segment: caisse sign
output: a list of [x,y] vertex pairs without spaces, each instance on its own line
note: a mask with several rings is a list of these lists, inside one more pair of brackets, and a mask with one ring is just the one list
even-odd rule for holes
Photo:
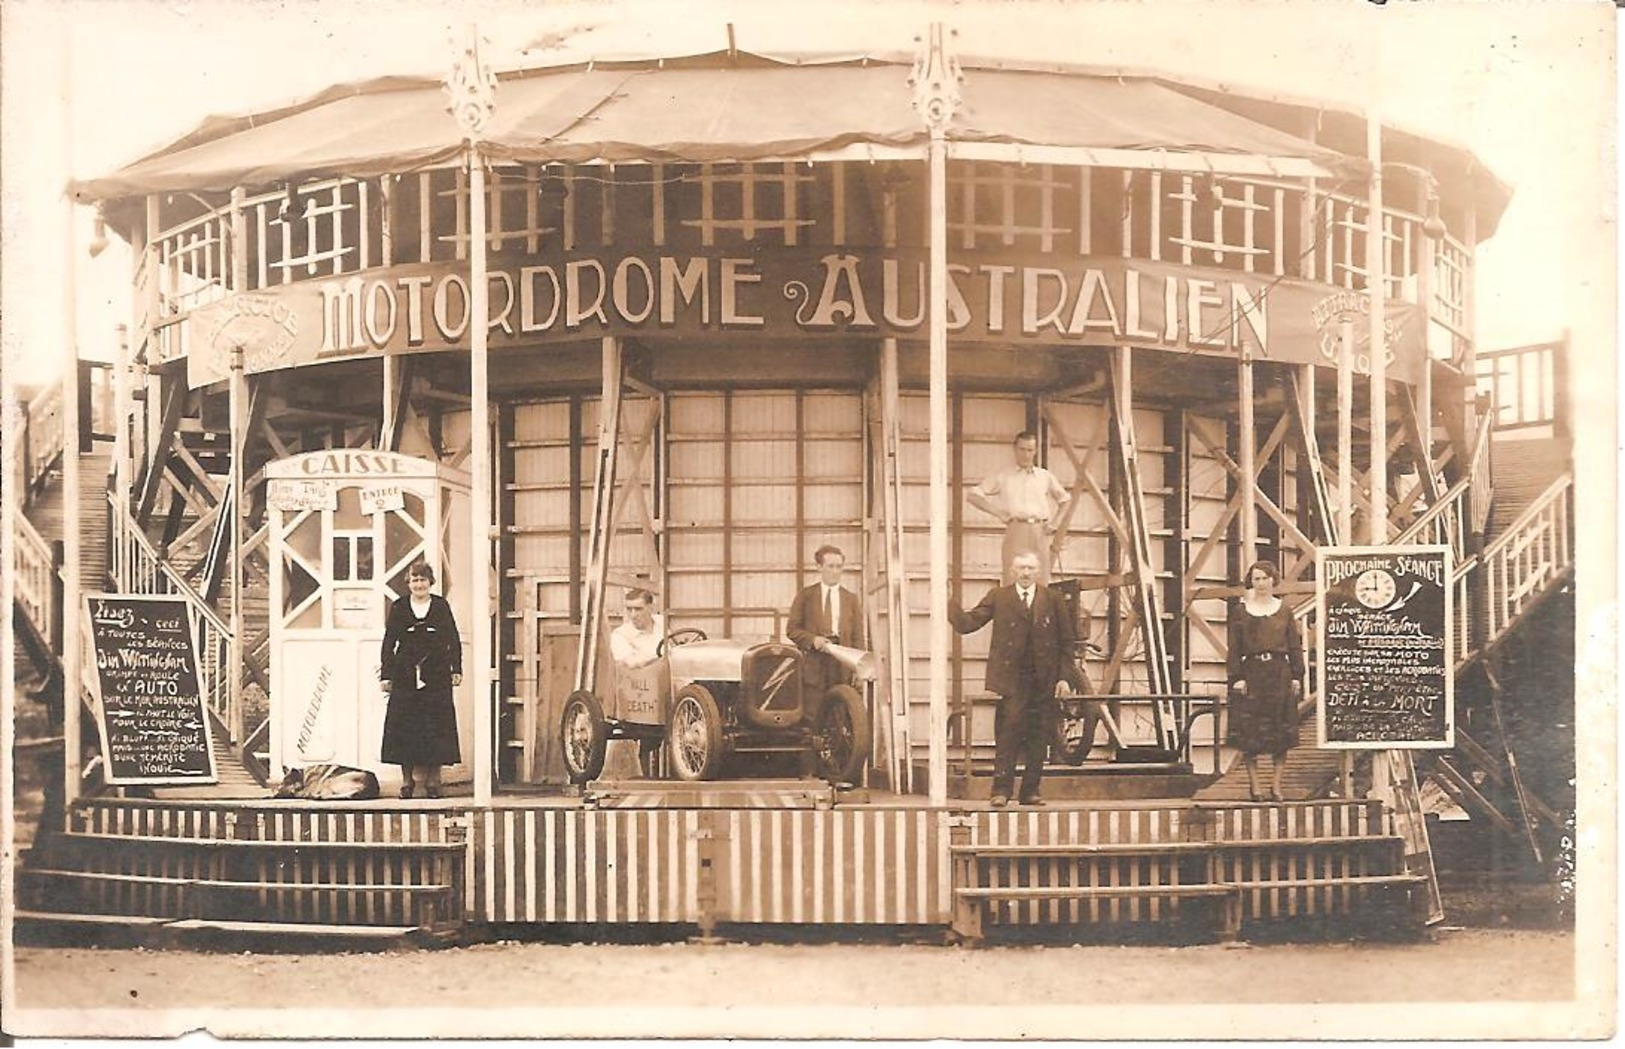
[[1318,649],[1320,654],[1321,688],[1318,703],[1318,740],[1321,747],[1345,749],[1448,748],[1454,746],[1454,692],[1452,552],[1445,546],[1323,548],[1317,551]]

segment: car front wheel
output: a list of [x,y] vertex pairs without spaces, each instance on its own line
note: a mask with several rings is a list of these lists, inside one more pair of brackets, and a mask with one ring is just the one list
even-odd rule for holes
[[831,782],[855,783],[869,757],[871,733],[869,720],[863,699],[855,689],[846,685],[837,685],[828,690],[813,727],[812,746],[818,774]]
[[602,771],[605,759],[608,731],[600,703],[593,693],[583,690],[572,694],[566,701],[561,719],[560,736],[564,761],[570,781],[574,783],[584,783],[597,778]]
[[687,781],[714,779],[724,758],[723,728],[720,710],[712,694],[701,685],[691,684],[684,687],[674,699],[668,736],[669,755],[672,773],[679,779]]

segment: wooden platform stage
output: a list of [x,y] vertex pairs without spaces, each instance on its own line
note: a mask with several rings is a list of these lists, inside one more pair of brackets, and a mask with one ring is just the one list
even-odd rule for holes
[[[1346,913],[1395,895],[1414,898],[1420,878],[1407,872],[1404,842],[1379,802],[1335,799],[1273,804],[1196,803],[1187,798],[1109,802],[1067,802],[997,809],[973,800],[933,808],[922,798],[833,789],[813,781],[787,780],[724,784],[594,783],[579,797],[502,796],[485,809],[458,798],[418,801],[312,802],[263,799],[93,799],[76,803],[71,824],[33,865],[37,881],[72,882],[79,895],[57,895],[57,909],[217,922],[243,916],[232,895],[259,898],[262,920],[366,924],[374,913],[411,924],[422,916],[380,902],[412,891],[414,878],[429,878],[458,897],[433,909],[433,920],[469,924],[694,925],[703,932],[727,925],[938,926],[977,940],[987,925],[1087,925],[1195,920],[1217,935],[1233,935],[1251,923]],[[309,902],[279,909],[276,899],[297,897],[307,881]],[[382,853],[423,856],[380,864]],[[233,867],[231,854],[255,857]]]

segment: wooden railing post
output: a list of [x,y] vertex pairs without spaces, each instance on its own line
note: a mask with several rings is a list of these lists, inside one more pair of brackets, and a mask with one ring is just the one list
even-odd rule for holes
[[54,652],[63,652],[64,628],[63,607],[64,587],[62,570],[65,558],[65,546],[63,540],[53,540],[51,545],[49,622],[48,626],[50,643]]

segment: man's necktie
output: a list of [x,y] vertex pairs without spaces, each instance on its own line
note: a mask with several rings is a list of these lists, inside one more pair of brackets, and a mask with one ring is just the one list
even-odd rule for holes
[[1024,607],[1030,612],[1032,605],[1032,590],[1029,588],[1021,590],[1021,596]]
[[837,633],[837,627],[835,619],[833,596],[831,588],[824,587],[824,612],[826,632],[832,635]]

